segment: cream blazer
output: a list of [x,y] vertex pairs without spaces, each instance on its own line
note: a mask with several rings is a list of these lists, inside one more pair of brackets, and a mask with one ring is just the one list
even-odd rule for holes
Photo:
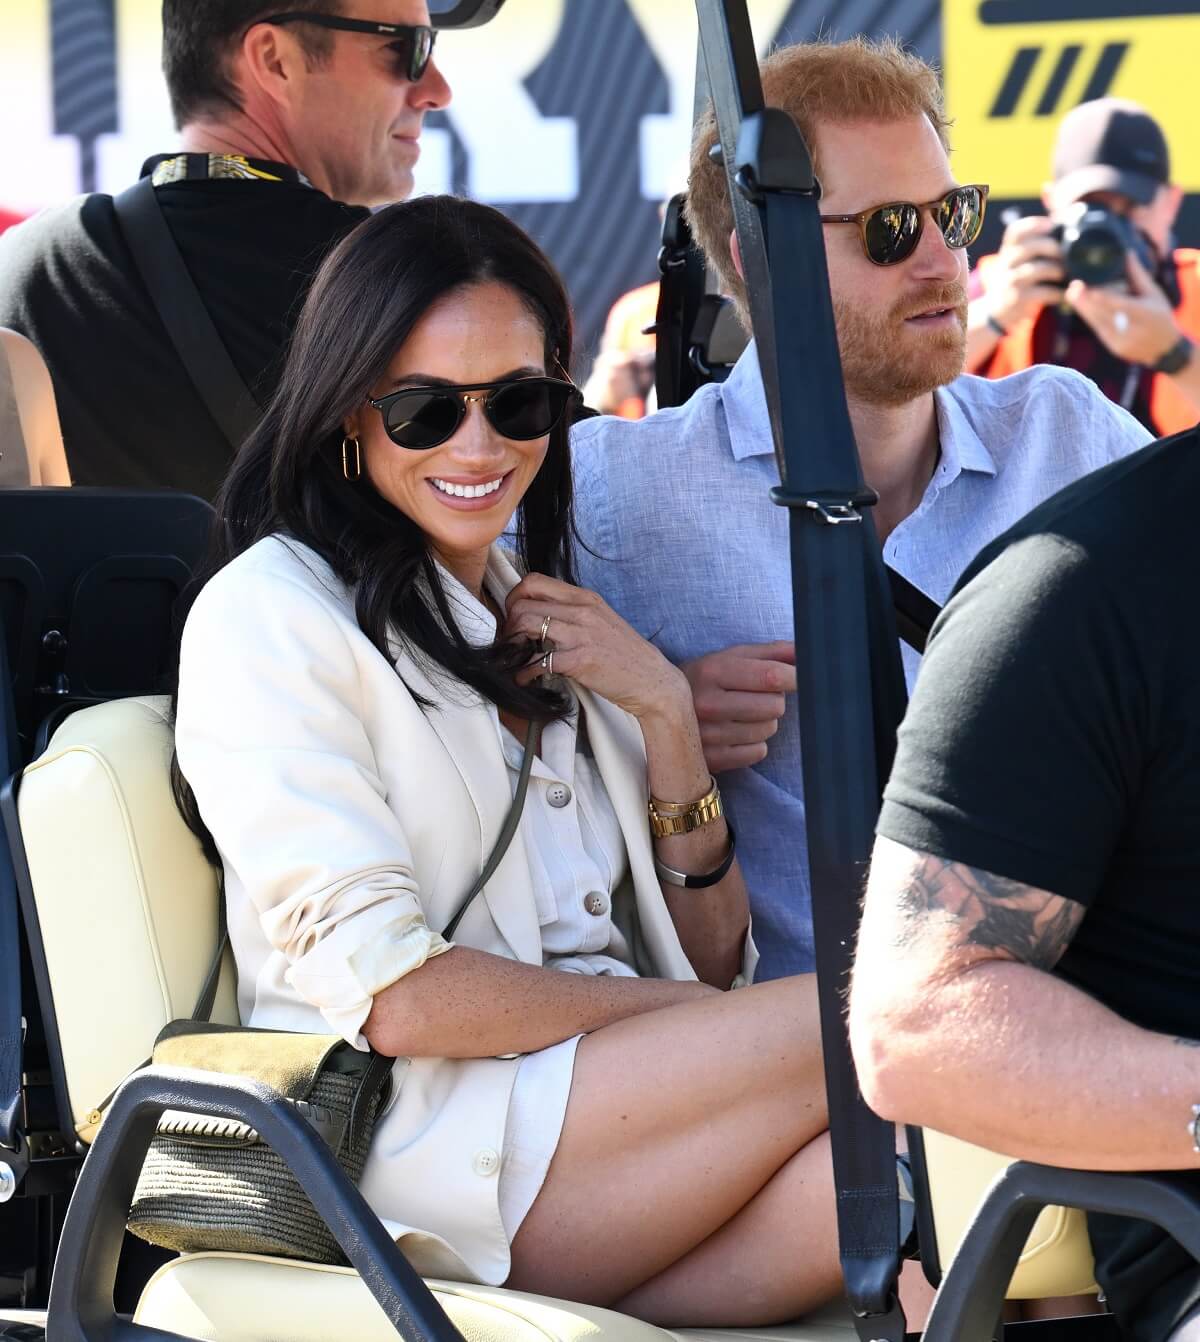
[[[183,635],[176,737],[179,761],[224,860],[230,933],[238,969],[240,1017],[250,1026],[341,1034],[359,1047],[373,994],[421,964],[479,871],[510,809],[511,787],[491,706],[397,646],[394,663],[381,655],[357,626],[352,597],[315,552],[275,536],[243,553],[205,585],[190,614]],[[423,1273],[502,1283],[510,1271],[509,1247],[498,1208],[498,1171],[517,1059],[398,1059],[391,1105],[378,1125],[361,1190]],[[677,938],[654,869],[646,810],[646,764],[640,728],[625,712],[577,687],[596,764],[620,822],[629,855],[629,876],[612,905],[641,973],[676,979],[696,977]],[[494,876],[460,923],[454,942],[540,966],[542,951],[527,854],[519,831]],[[519,578],[500,550],[493,550],[488,572],[505,593]]]

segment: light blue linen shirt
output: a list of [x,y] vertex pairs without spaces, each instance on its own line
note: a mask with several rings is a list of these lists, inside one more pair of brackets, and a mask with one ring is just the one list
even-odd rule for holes
[[[723,385],[706,385],[686,404],[634,422],[605,416],[580,422],[572,434],[578,527],[586,548],[579,551],[579,577],[676,664],[732,646],[793,638],[787,513],[768,498],[778,476],[756,355],[751,344]],[[934,393],[941,446],[940,460],[918,508],[894,529],[884,547],[886,561],[941,605],[977,551],[1058,489],[1151,441],[1146,429],[1076,372],[1041,365],[997,381],[965,376]],[[752,905],[760,980],[813,969],[814,961],[798,721],[789,710],[761,765],[723,775],[721,783]],[[911,687],[920,658],[904,645],[905,672]]]

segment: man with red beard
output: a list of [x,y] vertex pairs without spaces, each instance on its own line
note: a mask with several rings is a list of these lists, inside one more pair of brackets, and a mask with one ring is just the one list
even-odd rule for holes
[[[967,251],[979,231],[987,188],[960,185],[950,169],[944,107],[935,71],[893,43],[857,39],[843,44],[798,45],[777,50],[761,67],[766,101],[794,116],[814,155],[846,393],[865,478],[880,499],[872,511],[888,563],[940,604],[976,552],[1057,489],[1150,441],[1148,432],[1076,372],[1041,366],[996,382],[965,376]],[[760,980],[814,968],[798,726],[785,704],[795,684],[787,515],[768,498],[778,476],[754,346],[750,345],[725,384],[705,386],[689,403],[636,422],[598,417],[574,428],[576,494],[580,539],[579,578],[687,671],[693,687],[709,766],[721,779],[752,901]],[[689,204],[692,230],[744,316],[747,307],[724,171],[708,154],[718,135],[711,116],[699,126],[691,161]],[[910,683],[920,658],[905,647]]]

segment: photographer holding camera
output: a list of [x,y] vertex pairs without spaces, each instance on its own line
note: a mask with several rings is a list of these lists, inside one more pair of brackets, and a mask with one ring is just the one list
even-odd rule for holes
[[973,278],[977,293],[969,305],[967,370],[997,378],[1041,362],[1065,366],[1083,373],[1154,432],[1163,436],[1191,426],[1200,418],[1200,362],[1192,340],[1200,340],[1200,251],[1173,248],[1172,230],[1183,191],[1171,183],[1168,146],[1159,124],[1137,104],[1109,97],[1078,105],[1061,122],[1054,150],[1054,180],[1042,194],[1050,216],[1028,216],[1009,223],[998,253],[981,259]]

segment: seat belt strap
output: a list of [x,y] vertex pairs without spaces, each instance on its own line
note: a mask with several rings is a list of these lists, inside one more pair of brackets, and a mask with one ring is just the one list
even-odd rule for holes
[[[904,690],[897,639],[887,600],[882,559],[869,516],[862,511],[875,497],[864,488],[845,405],[837,347],[816,303],[830,301],[816,197],[767,191],[765,209],[782,403],[782,483],[775,500],[789,509],[793,569],[796,659],[816,964],[843,1274],[861,1337],[901,1342],[905,1325],[894,1294],[899,1264],[899,1216],[894,1127],[871,1113],[860,1096],[845,1025],[845,994],[857,932],[859,898],[874,837],[882,774],[891,762],[887,741],[904,711]],[[823,492],[805,488],[805,481],[845,481],[843,488]]]
[[236,368],[187,267],[164,216],[150,177],[145,177],[113,199],[114,210],[140,276],[178,356],[201,399],[235,453],[259,421],[261,411],[247,385]]
[[797,689],[818,989],[836,1194],[840,1254],[847,1297],[861,1342],[903,1342],[906,1324],[895,1293],[899,1270],[899,1202],[895,1161],[895,1129],[868,1110],[858,1090],[845,1025],[844,996],[857,928],[858,908],[894,732],[904,709],[904,685],[896,626],[875,529],[863,509],[875,500],[864,484],[846,405],[811,157],[790,116],[765,105],[746,0],[697,0],[701,37],[719,127],[781,482],[772,497],[789,510],[795,625]]

